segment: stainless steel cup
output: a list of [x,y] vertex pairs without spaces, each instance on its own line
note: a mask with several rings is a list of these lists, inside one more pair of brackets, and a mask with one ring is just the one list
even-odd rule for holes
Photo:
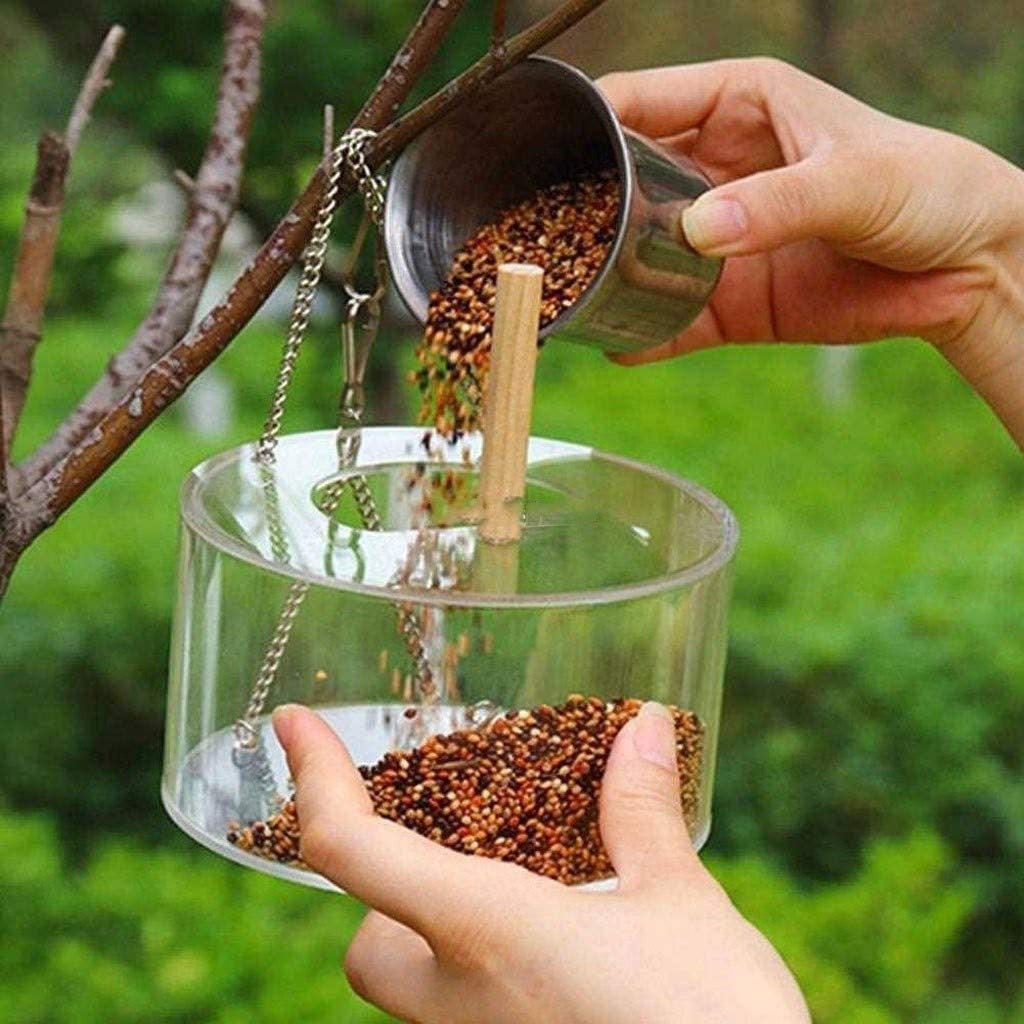
[[430,293],[438,288],[459,246],[480,226],[537,189],[588,172],[617,168],[624,198],[614,243],[605,265],[579,301],[543,330],[542,336],[555,336],[619,352],[635,352],[659,345],[677,335],[694,320],[707,301],[721,272],[721,260],[699,255],[686,241],[681,228],[681,212],[711,185],[691,161],[622,126],[596,85],[578,69],[548,57],[533,57],[515,67],[424,132],[398,157],[390,175],[383,231],[393,282],[412,314],[422,323],[426,318]]

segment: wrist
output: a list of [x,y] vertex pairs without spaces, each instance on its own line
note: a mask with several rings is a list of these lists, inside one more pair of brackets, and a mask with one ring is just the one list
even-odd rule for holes
[[968,323],[955,337],[937,345],[943,355],[991,407],[1019,446],[1024,450],[1024,196],[1019,211],[1020,232],[987,260],[989,269],[985,291]]

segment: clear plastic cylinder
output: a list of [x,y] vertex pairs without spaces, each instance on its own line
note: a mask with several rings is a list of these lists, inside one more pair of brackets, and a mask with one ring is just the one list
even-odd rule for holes
[[[660,470],[572,444],[531,438],[522,540],[508,547],[487,546],[477,537],[473,491],[481,440],[425,446],[423,431],[411,428],[374,428],[363,431],[356,463],[341,471],[333,431],[282,437],[272,469],[259,465],[251,445],[220,454],[194,469],[183,487],[181,547],[169,686],[163,800],[172,818],[198,842],[240,863],[306,884],[330,884],[311,872],[234,845],[232,830],[269,817],[291,790],[287,770],[268,718],[274,707],[290,701],[311,705],[334,727],[359,765],[373,766],[390,751],[415,749],[433,735],[487,728],[497,720],[577,701],[656,700],[693,717],[697,739],[681,783],[688,825],[698,847],[708,835],[725,652],[729,570],[738,534],[729,508],[704,489]],[[267,653],[290,601],[296,611],[264,700],[251,703]],[[431,693],[422,692],[422,674],[406,634],[411,622],[430,672]],[[366,529],[365,494],[380,521]]]

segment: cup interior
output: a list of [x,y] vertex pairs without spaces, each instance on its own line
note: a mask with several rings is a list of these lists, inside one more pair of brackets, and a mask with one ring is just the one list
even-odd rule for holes
[[[624,189],[620,226],[628,206],[628,163],[622,131],[608,104],[590,79],[573,67],[549,58],[530,58],[504,74],[475,97],[423,132],[398,158],[391,173],[384,229],[393,282],[413,316],[425,322],[430,293],[439,287],[459,246],[480,226],[494,219],[501,211],[540,188],[586,174],[617,167]],[[573,311],[568,310],[542,333],[554,331]]]

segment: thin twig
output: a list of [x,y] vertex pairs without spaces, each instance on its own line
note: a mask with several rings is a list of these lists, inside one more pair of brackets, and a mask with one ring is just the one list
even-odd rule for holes
[[[212,363],[264,303],[306,245],[324,185],[323,169],[319,167],[307,186],[220,303],[184,338],[140,376],[126,394],[98,421],[88,438],[32,486],[25,496],[26,513],[20,526],[22,546],[55,521],[130,445],[161,412],[182,394],[194,377]],[[505,70],[566,30],[601,4],[602,0],[568,0],[558,10],[510,40],[502,57],[488,53],[469,70],[379,135],[371,153],[375,166],[388,159],[425,128]]]
[[172,174],[172,179],[182,190],[186,195],[190,195],[195,190],[196,184],[193,178],[180,168],[176,168]]
[[6,468],[30,381],[34,352],[41,339],[46,299],[49,289],[58,237],[68,169],[82,132],[101,93],[107,84],[107,76],[125,34],[123,28],[116,25],[110,29],[80,87],[64,138],[53,132],[45,132],[39,142],[36,167],[27,205],[0,335],[0,403],[5,406],[3,436],[0,442],[0,459],[5,465],[5,485],[14,483]]
[[69,154],[73,157],[83,130],[100,95],[110,84],[108,75],[125,35],[124,27],[115,24],[109,30],[86,75],[71,113],[65,135],[65,141]]
[[5,485],[15,490],[16,474],[6,469],[30,380],[35,350],[41,339],[46,299],[49,290],[70,161],[95,104],[107,83],[107,76],[125,33],[122,27],[115,25],[108,33],[84,79],[69,119],[65,139],[54,132],[45,132],[39,142],[36,167],[27,205],[0,335],[0,404],[5,405],[3,435],[0,444],[0,460],[5,464]]
[[507,33],[507,0],[494,0],[492,16],[492,29],[491,52],[500,52],[504,45]]
[[488,53],[450,83],[384,130],[377,138],[370,154],[371,162],[376,165],[385,161],[403,148],[426,128],[503,72],[553,40],[601,5],[605,0],[568,0],[552,13],[513,37],[501,51]]
[[225,17],[225,47],[215,114],[203,159],[188,192],[189,200],[179,241],[150,310],[125,347],[109,361],[102,376],[52,434],[19,468],[20,478],[30,483],[44,474],[88,435],[96,423],[125,393],[137,377],[188,331],[237,202],[252,114],[259,97],[260,57],[266,14],[262,0],[230,0]]
[[40,339],[46,302],[59,230],[59,216],[63,202],[69,155],[63,140],[57,133],[46,131],[38,142],[36,165],[28,198],[0,334],[0,401],[4,408],[3,452],[10,453],[31,375],[33,356]]
[[[259,38],[266,17],[261,0],[234,0],[228,7],[225,52],[217,111],[206,154],[191,190],[189,208],[180,243],[162,282],[151,310],[124,349],[112,360],[98,381],[44,443],[16,469],[26,488],[44,476],[89,435],[98,422],[127,393],[136,379],[184,336],[192,321],[231,211],[236,204],[250,117],[258,96]],[[354,122],[377,129],[389,120],[391,105],[401,105],[440,44],[462,3],[455,0],[431,0]],[[308,240],[308,234],[282,267],[282,277]],[[218,141],[244,128],[241,138],[223,146]],[[230,198],[230,210],[215,201],[219,198]],[[234,153],[236,159],[231,167],[225,166],[225,158]],[[257,24],[247,25],[246,10]],[[204,179],[209,186],[204,195]]]
[[414,86],[428,66],[463,8],[467,0],[432,0],[427,5],[353,121],[353,126],[378,130],[393,120]]

